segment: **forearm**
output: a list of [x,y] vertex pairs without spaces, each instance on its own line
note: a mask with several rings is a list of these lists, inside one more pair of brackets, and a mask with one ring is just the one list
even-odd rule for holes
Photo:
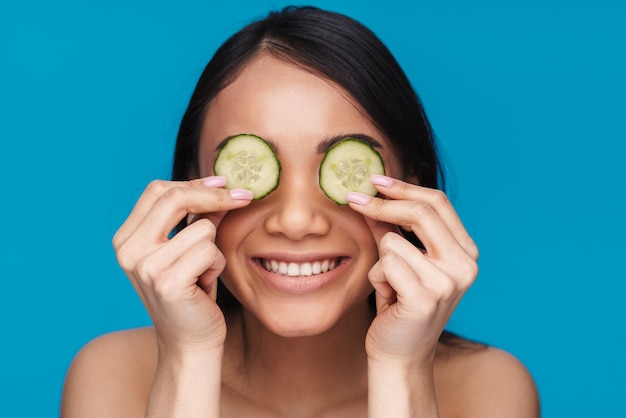
[[215,350],[197,355],[160,355],[159,362],[152,385],[146,417],[151,418],[182,418],[207,417],[216,418],[220,416],[220,405],[221,373],[223,349]]
[[368,418],[383,418],[387,417],[402,418],[435,418],[439,417],[435,394],[432,368],[423,369],[395,364],[388,364],[381,362],[376,362],[369,360],[368,365]]

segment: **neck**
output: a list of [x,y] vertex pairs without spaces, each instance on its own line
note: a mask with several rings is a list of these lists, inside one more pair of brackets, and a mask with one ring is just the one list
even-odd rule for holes
[[365,337],[372,319],[371,307],[365,302],[349,310],[331,329],[319,335],[303,337],[284,337],[274,334],[261,324],[256,318],[243,308],[241,313],[229,321],[229,336],[226,342],[225,353],[224,384],[233,389],[261,399],[268,403],[285,405],[291,400],[302,406],[307,397],[328,403],[345,401],[365,394],[367,389],[367,362],[365,350]]

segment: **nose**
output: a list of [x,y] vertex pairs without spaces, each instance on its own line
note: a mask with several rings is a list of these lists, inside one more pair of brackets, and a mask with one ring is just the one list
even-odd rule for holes
[[281,173],[280,186],[266,198],[271,201],[272,207],[264,222],[264,227],[267,232],[274,235],[282,235],[292,240],[301,240],[308,237],[323,236],[329,232],[331,225],[328,205],[334,203],[326,198],[317,181],[310,178],[303,178],[300,173],[291,175],[283,170]]

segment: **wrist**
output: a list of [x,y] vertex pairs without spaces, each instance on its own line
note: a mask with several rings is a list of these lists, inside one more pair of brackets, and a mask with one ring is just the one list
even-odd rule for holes
[[167,355],[168,357],[177,358],[181,360],[188,359],[200,359],[204,357],[222,356],[225,340],[225,336],[220,336],[206,337],[199,339],[192,339],[173,337],[166,333],[162,335],[157,329],[156,340],[159,355]]
[[[434,372],[432,362],[428,363],[394,360],[368,359],[368,406],[369,416],[378,418],[385,417],[438,417],[438,412],[435,394],[434,379]],[[395,400],[390,404],[389,399]]]
[[209,350],[159,350],[158,363],[151,390],[148,406],[148,416],[195,416],[218,417],[220,412],[221,377],[223,351],[221,347],[215,347]]
[[175,346],[177,347],[158,345],[158,366],[164,366],[168,365],[176,370],[183,371],[198,371],[215,370],[216,365],[220,365],[219,369],[221,372],[221,365],[224,351],[223,346],[210,346],[206,347],[202,346]]

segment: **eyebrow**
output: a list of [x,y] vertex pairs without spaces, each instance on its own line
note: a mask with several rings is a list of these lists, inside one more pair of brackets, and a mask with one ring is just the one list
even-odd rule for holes
[[[320,154],[325,154],[331,147],[337,143],[349,138],[355,139],[363,142],[375,148],[382,149],[381,143],[369,135],[358,133],[352,133],[350,134],[342,134],[333,136],[319,143],[317,152]],[[231,135],[225,138],[216,146],[215,151],[219,151],[229,140],[243,134],[234,134],[236,135]],[[275,153],[278,153],[278,144],[270,140],[263,138],[271,147]],[[258,136],[253,134],[249,135]]]
[[318,154],[325,154],[332,146],[341,141],[346,139],[351,138],[364,142],[371,146],[375,148],[381,149],[382,145],[375,139],[369,135],[356,133],[348,134],[337,135],[330,138],[322,142],[318,146]]
[[[218,151],[223,148],[228,141],[233,138],[239,136],[244,135],[248,135],[257,137],[261,138],[261,137],[257,135],[253,134],[236,134],[234,135],[230,135],[225,138],[216,146],[215,151]],[[268,143],[274,152],[275,153],[277,153],[278,149],[278,147],[276,143],[272,141],[265,138],[262,138],[264,141]]]

